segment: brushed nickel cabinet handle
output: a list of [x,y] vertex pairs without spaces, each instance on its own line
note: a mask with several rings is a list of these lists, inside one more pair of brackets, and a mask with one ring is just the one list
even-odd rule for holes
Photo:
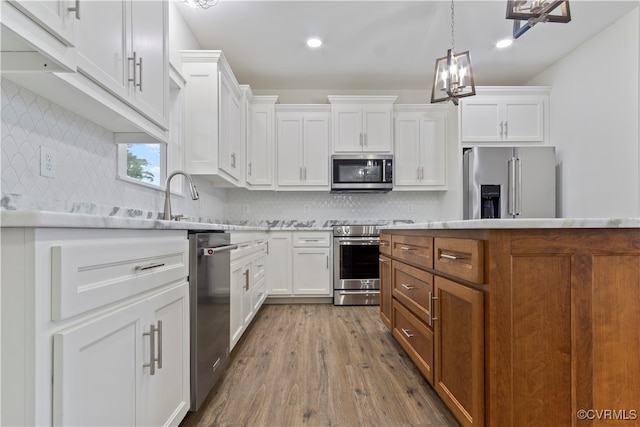
[[409,338],[413,337],[414,335],[410,333],[411,332],[407,329],[402,328],[401,330],[406,337]]
[[142,61],[142,57],[140,57],[138,63],[139,70],[138,75],[138,83],[134,86],[137,86],[138,87],[140,92],[144,91],[143,90],[142,82],[143,68]]
[[250,161],[248,164],[248,175],[251,176],[252,174],[252,164]]
[[416,249],[409,247],[405,246],[401,246],[400,249],[404,251],[412,251]]
[[157,347],[158,347],[156,360],[158,369],[162,369],[163,351],[163,337],[162,320],[158,320],[157,324],[158,324],[156,331],[158,336],[157,341]]
[[453,260],[455,260],[460,259],[456,256],[451,254],[444,253],[441,253],[440,256],[442,258]]
[[128,57],[127,60],[133,62],[133,76],[132,78],[128,78],[128,82],[133,82],[135,87],[137,79],[136,67],[137,57],[137,52],[134,51],[133,53],[133,57]]
[[415,288],[414,287],[403,283],[404,284],[401,284],[402,287],[407,290],[411,290]]
[[150,345],[149,350],[149,363],[144,363],[142,367],[148,367],[150,375],[155,375],[155,364],[156,360],[155,351],[155,339],[156,327],[152,324],[150,328],[149,332],[143,333],[143,336],[149,336],[149,341]]
[[164,266],[166,264],[164,263],[153,263],[143,266],[137,266],[135,267],[135,271],[138,272],[152,269]]
[[431,325],[433,325],[433,321],[438,320],[438,319],[434,314],[435,308],[435,304],[432,302],[438,299],[438,297],[434,296],[430,293],[429,292],[430,308],[430,313],[431,321]]
[[78,20],[80,20],[80,0],[76,0],[75,2],[75,6],[73,7],[68,7],[68,9],[66,9],[70,12],[75,12],[75,18]]
[[387,263],[388,261],[382,258],[379,258],[379,262],[383,263]]

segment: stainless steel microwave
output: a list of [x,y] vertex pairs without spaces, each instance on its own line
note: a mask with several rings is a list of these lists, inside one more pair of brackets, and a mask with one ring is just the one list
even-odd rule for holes
[[362,154],[345,154],[331,156],[331,192],[387,192],[392,190],[393,186],[393,155]]

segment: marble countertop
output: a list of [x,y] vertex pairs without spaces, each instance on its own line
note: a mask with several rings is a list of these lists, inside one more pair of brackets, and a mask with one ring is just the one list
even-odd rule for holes
[[5,227],[31,227],[54,228],[104,228],[125,229],[190,230],[255,231],[263,231],[269,228],[263,227],[181,221],[174,221],[95,215],[46,211],[0,211],[0,226]]
[[380,228],[393,229],[524,229],[547,228],[640,228],[640,218],[552,218],[532,219],[521,218],[517,219],[491,219],[444,221],[440,222],[435,221],[431,222],[408,224],[390,225]]
[[[314,221],[281,220],[265,221],[258,225],[238,225],[183,221],[171,221],[118,216],[106,216],[76,213],[56,212],[52,211],[0,210],[0,226],[5,227],[77,228],[149,229],[186,230],[244,231],[291,230],[323,231],[332,230],[332,225],[344,225],[358,221],[336,221],[319,224]],[[552,228],[640,228],[640,218],[549,218],[547,219],[505,219],[432,221],[420,223],[411,223],[399,222],[391,224],[375,224],[382,229],[499,229]]]

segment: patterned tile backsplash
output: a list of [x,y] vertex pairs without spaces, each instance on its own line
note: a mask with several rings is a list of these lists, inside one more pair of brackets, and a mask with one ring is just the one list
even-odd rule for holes
[[[147,218],[158,218],[163,209],[164,193],[160,190],[134,184],[117,179],[117,150],[113,133],[61,107],[2,77],[1,82],[1,176],[2,180],[0,210],[36,210]],[[385,223],[390,221],[419,222],[441,218],[441,193],[419,192],[393,192],[385,194],[330,194],[326,192],[282,192],[216,188],[206,178],[194,177],[201,196],[200,200],[194,202],[188,197],[172,196],[173,211],[184,214],[200,222],[209,222],[247,224],[263,224],[272,221],[288,221],[303,222],[318,226],[336,221]],[[56,177],[52,178],[40,176],[40,147],[52,148],[56,155]]]

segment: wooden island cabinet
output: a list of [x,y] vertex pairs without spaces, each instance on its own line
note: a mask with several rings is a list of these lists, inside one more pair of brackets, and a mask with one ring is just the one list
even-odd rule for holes
[[390,229],[382,231],[382,238],[390,242],[391,250],[381,255],[391,265],[391,274],[381,275],[381,287],[392,290],[390,331],[462,425],[486,426],[640,426],[640,238],[640,228],[543,228],[443,229]]

